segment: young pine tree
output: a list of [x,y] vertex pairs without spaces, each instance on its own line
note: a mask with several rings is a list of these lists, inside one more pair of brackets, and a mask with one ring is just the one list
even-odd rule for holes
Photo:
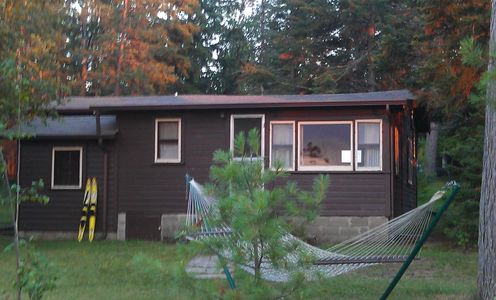
[[[297,245],[289,245],[281,243],[282,237],[290,231],[287,217],[303,217],[307,220],[311,220],[318,215],[320,204],[324,198],[328,187],[328,176],[320,175],[315,179],[312,191],[301,191],[294,182],[283,183],[287,173],[283,170],[281,162],[277,162],[275,168],[264,168],[263,162],[258,155],[260,151],[260,135],[256,129],[251,129],[246,137],[242,131],[235,139],[234,151],[225,151],[219,150],[214,153],[214,164],[211,168],[211,183],[206,185],[206,192],[217,199],[217,213],[213,213],[213,223],[226,224],[232,229],[235,238],[220,241],[215,239],[207,240],[208,246],[218,252],[226,250],[233,254],[233,261],[238,264],[254,266],[254,285],[260,284],[262,261],[266,261],[275,266],[285,266],[288,252],[298,252]],[[306,258],[302,254],[302,261]]]

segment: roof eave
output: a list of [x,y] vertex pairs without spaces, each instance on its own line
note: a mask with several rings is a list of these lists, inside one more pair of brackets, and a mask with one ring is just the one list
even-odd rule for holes
[[[332,102],[326,103],[318,102],[296,103],[249,103],[215,104],[203,105],[199,104],[185,105],[147,105],[139,106],[135,105],[129,106],[115,106],[111,107],[107,106],[92,106],[85,111],[90,112],[97,110],[101,112],[128,111],[164,110],[198,110],[221,109],[271,108],[304,108],[327,107],[364,107],[394,105],[404,105],[409,103],[410,99],[391,101],[392,100],[377,101],[360,101],[354,102],[348,101]],[[71,112],[82,113],[84,110],[61,110],[62,113],[69,113]]]
[[[68,140],[94,140],[98,138],[97,134],[93,135],[48,135],[42,134],[44,135],[32,135],[28,138],[24,140],[57,140],[61,139]],[[117,134],[106,134],[101,136],[102,139],[106,140],[110,140],[115,138]]]

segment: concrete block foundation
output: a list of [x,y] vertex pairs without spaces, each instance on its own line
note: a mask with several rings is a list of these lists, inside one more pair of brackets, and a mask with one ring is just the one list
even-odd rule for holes
[[[320,216],[310,223],[305,223],[303,219],[294,218],[290,218],[289,221],[294,229],[294,233],[298,236],[313,243],[334,243],[346,240],[356,236],[382,224],[388,221],[387,217],[378,216],[368,217],[340,216]],[[184,225],[186,214],[163,214],[161,220],[161,241],[174,241],[177,233]]]
[[116,239],[120,241],[124,241],[126,238],[126,213],[124,212],[120,212],[122,213],[118,213],[118,217],[117,232]]
[[[291,223],[294,230],[294,234],[312,243],[320,244],[325,243],[337,243],[352,238],[384,223],[388,221],[387,217],[378,216],[368,217],[340,216],[320,216],[310,223],[306,223],[303,219],[295,218],[290,218],[287,220]],[[178,231],[184,226],[186,218],[186,214],[163,214],[161,217],[160,237],[162,241],[170,242],[174,242],[177,236]],[[21,231],[20,236],[26,238],[32,236],[38,239],[47,240],[56,240],[60,239],[67,240],[77,240],[77,232],[45,231]],[[117,232],[108,232],[105,239],[126,241],[126,213],[118,213],[118,221]],[[98,232],[94,235],[96,240],[103,238],[103,233]]]
[[290,218],[289,221],[292,225],[294,229],[294,233],[300,237],[308,241],[319,244],[324,243],[336,243],[344,241],[363,233],[388,221],[388,217],[376,216],[366,217],[344,216],[321,216],[316,218],[313,222],[305,223],[302,219]]
[[186,214],[163,214],[161,218],[161,241],[171,242],[175,241],[177,234],[185,225],[186,218]]

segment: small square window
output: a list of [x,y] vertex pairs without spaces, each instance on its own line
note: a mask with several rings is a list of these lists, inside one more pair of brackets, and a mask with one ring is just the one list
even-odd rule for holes
[[270,136],[271,140],[270,141],[271,145],[270,152],[270,166],[273,167],[277,161],[281,163],[283,168],[287,170],[294,170],[294,122],[279,121],[275,121],[270,123],[271,127]]
[[155,158],[155,162],[173,163],[177,163],[181,162],[181,119],[156,119],[156,141]]
[[80,189],[82,185],[82,147],[54,147],[52,153],[52,170],[51,185],[52,189]]

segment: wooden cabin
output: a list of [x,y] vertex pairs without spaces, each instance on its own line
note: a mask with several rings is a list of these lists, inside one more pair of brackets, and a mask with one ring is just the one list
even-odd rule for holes
[[216,149],[228,149],[233,147],[233,136],[254,127],[261,131],[261,154],[268,169],[275,159],[282,161],[290,175],[289,179],[296,181],[302,188],[309,188],[316,174],[325,173],[330,175],[330,187],[319,218],[307,227],[307,234],[321,241],[337,241],[364,231],[416,207],[416,140],[414,95],[405,90],[379,92],[346,94],[241,96],[209,95],[114,97],[74,97],[56,108],[61,118],[44,122],[36,120],[23,128],[33,136],[21,142],[20,169],[21,184],[25,186],[40,178],[44,180],[50,201],[47,205],[24,203],[20,209],[20,230],[26,234],[36,234],[48,237],[76,238],[79,221],[85,182],[88,177],[96,177],[99,185],[97,234],[112,239],[150,239],[171,238],[186,214],[185,186],[184,175],[188,173],[201,183],[207,181],[213,153]]

